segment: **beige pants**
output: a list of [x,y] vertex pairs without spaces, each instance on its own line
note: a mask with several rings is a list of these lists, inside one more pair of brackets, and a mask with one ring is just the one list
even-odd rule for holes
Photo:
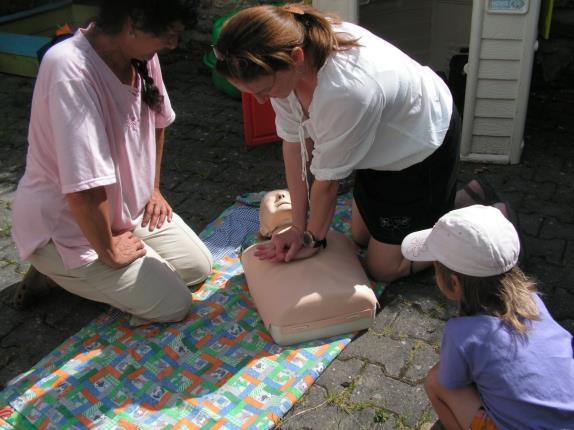
[[165,222],[162,227],[151,232],[146,228],[136,227],[133,233],[145,243],[146,255],[136,260],[126,267],[115,269],[105,265],[98,260],[78,268],[67,270],[53,242],[35,251],[30,258],[31,264],[39,271],[52,279],[63,288],[72,293],[88,299],[109,304],[132,315],[131,324],[137,325],[152,321],[159,322],[179,321],[187,315],[192,303],[191,295],[187,286],[201,282],[210,274],[213,262],[210,252],[199,238],[179,216],[174,214],[171,223]]

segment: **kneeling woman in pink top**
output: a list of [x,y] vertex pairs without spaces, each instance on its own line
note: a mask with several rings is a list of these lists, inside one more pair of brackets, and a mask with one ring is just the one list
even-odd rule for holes
[[103,0],[96,21],[50,49],[43,58],[33,94],[26,171],[19,184],[13,207],[13,237],[21,258],[29,261],[40,272],[70,292],[92,300],[107,303],[131,314],[134,325],[152,321],[177,321],[186,317],[191,305],[191,296],[187,286],[203,281],[211,271],[212,255],[193,231],[174,213],[158,189],[165,128],[176,119],[162,79],[157,51],[176,48],[179,35],[191,14],[182,0]]

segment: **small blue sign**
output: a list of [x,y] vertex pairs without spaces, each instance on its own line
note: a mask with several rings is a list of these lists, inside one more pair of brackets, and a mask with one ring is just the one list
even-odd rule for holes
[[502,13],[527,13],[529,0],[487,0],[487,8],[489,12]]

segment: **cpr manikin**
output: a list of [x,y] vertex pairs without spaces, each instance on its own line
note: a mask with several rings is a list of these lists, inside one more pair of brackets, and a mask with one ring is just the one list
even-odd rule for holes
[[[241,259],[249,290],[259,313],[267,329],[277,344],[285,345],[362,330],[371,326],[374,320],[377,300],[370,286],[370,282],[357,258],[355,245],[345,235],[331,230],[327,235],[326,246],[313,256],[286,264],[262,260],[255,256],[256,244],[249,247],[242,253]],[[259,217],[260,221],[259,238],[263,240],[269,239],[278,232],[291,227],[292,213],[290,196],[288,190],[275,190],[266,194],[261,202]]]

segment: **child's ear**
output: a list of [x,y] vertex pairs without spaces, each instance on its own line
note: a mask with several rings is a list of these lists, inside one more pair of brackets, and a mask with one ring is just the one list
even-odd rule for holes
[[455,300],[461,300],[462,296],[462,286],[459,277],[455,274],[450,274],[450,282],[452,293],[453,295]]

